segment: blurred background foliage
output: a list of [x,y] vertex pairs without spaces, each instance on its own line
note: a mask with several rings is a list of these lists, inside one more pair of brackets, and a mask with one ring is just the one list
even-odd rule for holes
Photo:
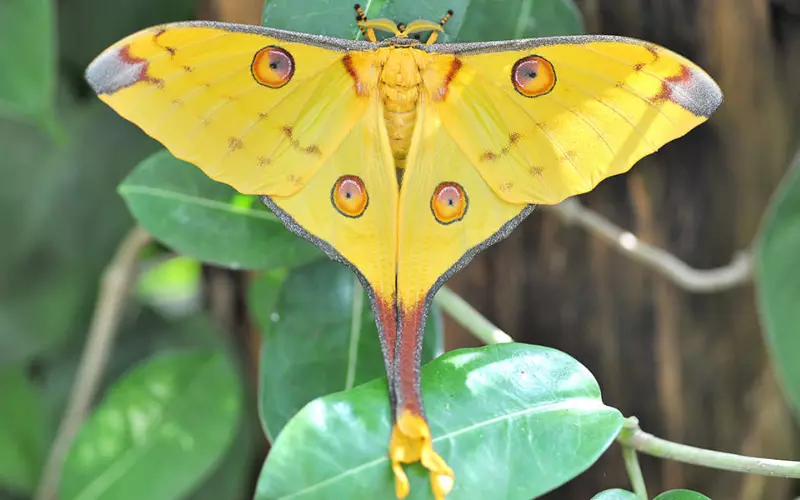
[[[367,303],[349,271],[320,259],[322,253],[283,230],[267,210],[161,152],[160,146],[97,100],[82,78],[85,67],[104,47],[141,28],[169,21],[202,18],[293,27],[314,33],[351,36],[355,33],[350,2],[230,0],[114,1],[90,0],[4,0],[0,5],[0,147],[0,361],[0,499],[32,498],[71,390],[106,266],[137,219],[159,238],[142,253],[132,299],[127,301],[92,414],[66,459],[62,498],[250,499],[271,439],[308,400],[380,377],[383,369]],[[646,160],[626,178],[611,179],[581,201],[652,243],[661,245],[697,267],[723,266],[738,249],[754,249],[758,285],[707,296],[691,295],[548,214],[536,214],[509,241],[485,253],[453,280],[453,287],[518,340],[556,347],[587,365],[600,382],[605,402],[641,419],[646,428],[678,441],[735,452],[798,460],[797,427],[786,401],[800,412],[800,270],[800,164],[794,166],[776,196],[772,194],[790,163],[800,129],[800,4],[792,0],[665,2],[642,0],[455,1],[447,2],[371,2],[370,10],[396,19],[439,18],[447,7],[463,13],[448,24],[448,34],[460,42],[601,31],[649,39],[686,55],[711,72],[726,93],[726,103],[709,123]],[[800,491],[791,481],[734,475],[642,459],[653,491],[689,486],[719,499],[793,499]],[[629,486],[615,448],[587,473],[548,496],[554,498],[588,498],[604,488]],[[426,360],[454,347],[478,345],[462,328],[435,310],[427,334]],[[126,472],[104,489],[94,481],[99,471],[129,459]],[[133,460],[124,452],[143,438],[152,444]],[[123,425],[120,407],[134,408],[141,417]],[[354,354],[361,362],[352,374],[342,362]],[[292,362],[310,353],[325,353],[306,365]],[[219,203],[181,203],[176,195]]]

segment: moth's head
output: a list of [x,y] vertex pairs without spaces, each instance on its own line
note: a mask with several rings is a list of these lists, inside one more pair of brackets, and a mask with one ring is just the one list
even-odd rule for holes
[[[376,42],[374,32],[379,31],[388,32],[394,36],[389,40],[397,40],[413,38],[416,42],[410,44],[416,44],[420,39],[419,33],[430,32],[434,35],[438,35],[439,32],[444,32],[443,28],[445,24],[454,14],[452,10],[448,10],[447,12],[438,23],[427,20],[415,20],[407,24],[400,22],[395,22],[389,19],[384,18],[368,20],[365,13],[359,4],[355,4],[356,16],[356,20],[359,27],[366,38],[371,41]],[[429,43],[435,42],[436,36],[432,36]],[[399,45],[410,45],[408,44],[396,44]]]

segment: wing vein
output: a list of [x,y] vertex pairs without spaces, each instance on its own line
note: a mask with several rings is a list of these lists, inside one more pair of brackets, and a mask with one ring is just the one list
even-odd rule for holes
[[610,104],[604,99],[597,99],[597,94],[573,83],[563,84],[587,96],[591,99],[603,105],[620,117],[629,125],[648,147],[654,151],[658,148],[653,145],[650,141],[628,117],[618,109]]
[[[656,105],[646,97],[642,95],[632,87],[624,82],[618,82],[610,78],[592,71],[588,71],[578,66],[559,61],[559,66],[565,66],[570,68],[576,72],[595,77],[601,80],[617,85],[617,83],[621,83],[623,88],[638,98],[649,107],[655,110],[661,115],[676,129],[680,129],[674,121]],[[648,72],[647,73],[664,83],[664,80]],[[582,47],[586,50],[591,50],[586,47]],[[591,51],[600,54],[603,54],[601,52]]]
[[[500,92],[507,100],[511,102],[523,112],[527,116],[534,121],[538,129],[559,152],[561,156],[573,169],[583,181],[591,184],[583,172],[578,168],[559,142],[542,126],[538,117],[530,113],[528,109],[524,106],[505,91],[500,90]],[[485,106],[487,103],[483,102]]]
[[[681,89],[674,86],[667,80],[655,73],[646,70],[647,66],[646,64],[642,71],[642,72],[658,80],[676,90],[689,102],[696,103],[696,101],[688,94]],[[627,62],[623,60],[592,48],[586,46],[582,46],[584,49],[602,56],[608,59],[622,64],[627,65]]]

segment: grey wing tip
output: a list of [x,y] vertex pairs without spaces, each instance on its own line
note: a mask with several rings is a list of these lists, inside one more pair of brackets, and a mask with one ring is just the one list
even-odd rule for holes
[[147,61],[130,56],[127,51],[128,45],[111,47],[94,59],[87,68],[85,72],[85,79],[98,95],[111,94],[121,89],[132,85],[147,78]]
[[708,75],[701,70],[692,68],[690,82],[691,90],[690,94],[692,99],[684,105],[688,110],[697,116],[701,116],[709,118],[723,102],[724,98],[722,91],[716,82]]
[[96,94],[102,94],[106,92],[106,87],[104,84],[105,80],[104,75],[105,75],[103,55],[100,55],[91,62],[84,72],[84,77]]

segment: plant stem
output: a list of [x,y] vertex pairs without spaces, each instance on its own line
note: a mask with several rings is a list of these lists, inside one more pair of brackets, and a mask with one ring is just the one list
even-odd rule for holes
[[442,287],[436,295],[434,301],[456,321],[469,331],[480,340],[487,344],[508,343],[514,341],[510,336],[494,325],[457,294],[446,287]]
[[137,270],[136,266],[140,252],[151,240],[149,235],[140,227],[134,227],[120,244],[113,259],[106,268],[101,281],[100,289],[80,363],[65,412],[50,450],[35,496],[36,500],[49,500],[57,497],[62,465],[67,452],[89,409],[99,386],[111,351],[127,298]]
[[647,500],[649,499],[642,471],[640,467],[636,450],[628,446],[622,445],[622,453],[628,475],[630,479],[633,490],[639,500]]
[[714,293],[742,285],[751,281],[753,272],[753,256],[749,249],[736,253],[730,263],[722,267],[711,269],[696,269],[669,252],[641,241],[633,234],[620,228],[596,212],[585,207],[573,197],[555,205],[542,207],[553,213],[568,225],[578,225],[594,236],[609,243],[628,257],[658,272],[685,290],[696,293]]
[[800,462],[753,457],[746,456],[704,449],[677,443],[662,439],[641,430],[635,417],[626,418],[624,426],[617,439],[622,445],[656,457],[717,469],[768,476],[792,478],[800,478]]
[[[704,449],[681,444],[662,439],[645,432],[639,428],[638,419],[631,417],[626,419],[622,430],[617,438],[623,449],[627,448],[661,458],[717,469],[776,477],[800,478],[800,462],[752,457]],[[434,298],[440,308],[486,344],[513,342],[512,338],[489,321],[453,291],[443,287]],[[631,478],[635,489],[637,488],[633,474]],[[625,465],[630,468],[628,456]],[[641,491],[645,491],[642,480]],[[640,491],[636,490],[637,495],[641,495]]]

